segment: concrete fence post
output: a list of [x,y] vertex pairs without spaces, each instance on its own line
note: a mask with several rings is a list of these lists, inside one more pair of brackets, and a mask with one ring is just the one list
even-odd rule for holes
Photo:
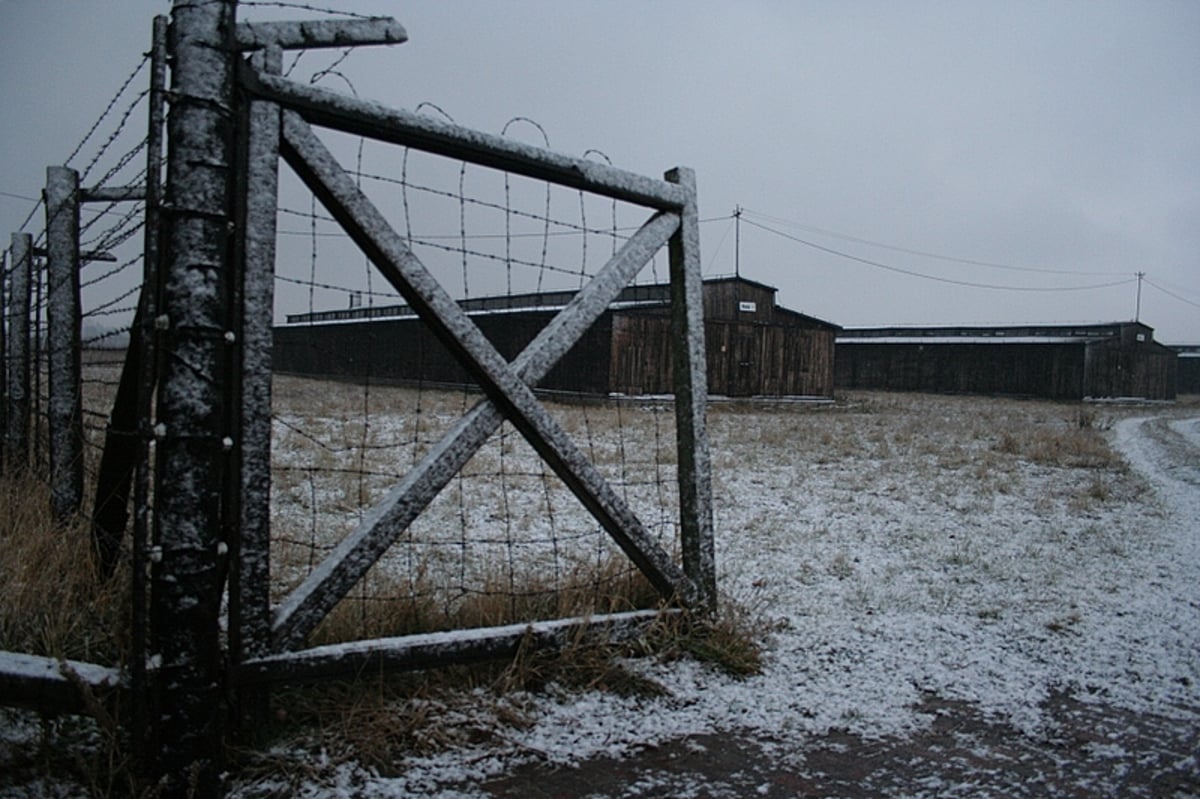
[[53,513],[59,522],[66,521],[81,510],[84,471],[81,379],[81,321],[79,235],[79,176],[76,171],[65,167],[48,167],[45,196],[48,283],[47,292],[48,435],[49,441],[51,500]]
[[156,327],[160,332],[161,367],[157,390],[154,550],[150,605],[151,659],[158,667],[154,680],[150,740],[156,744],[155,772],[169,785],[165,794],[213,797],[219,794],[223,737],[228,724],[223,699],[223,657],[219,632],[228,547],[222,539],[223,495],[232,444],[227,426],[226,380],[230,345],[235,339],[230,327],[229,268],[235,218],[231,208],[235,129],[234,88],[236,3],[232,0],[202,3],[174,0],[169,47],[172,55],[166,198],[163,216],[165,239],[161,300]]
[[5,430],[5,470],[25,469],[29,462],[30,408],[31,389],[30,346],[30,326],[32,275],[32,236],[26,233],[12,233],[10,255],[11,261],[10,286],[6,311],[8,325],[5,356],[7,379],[7,424]]
[[[282,110],[274,103],[252,100],[245,109],[239,162],[242,238],[236,285],[241,324],[239,329],[240,357],[232,380],[236,385],[237,460],[229,493],[238,497],[227,520],[236,530],[231,548],[229,649],[233,664],[270,653],[271,638],[270,575],[270,512],[272,329],[279,148]],[[266,692],[247,688],[238,694],[240,724],[248,728],[260,721],[266,711]],[[254,65],[272,75],[282,72],[282,49],[271,44],[253,56]]]
[[700,596],[698,607],[715,613],[717,601],[710,458],[706,432],[707,386],[703,300],[695,174],[688,168],[677,168],[666,172],[665,179],[687,190],[688,199],[682,211],[680,228],[668,244],[671,282],[673,359],[678,447],[678,478],[681,512],[681,542],[684,570],[697,586]]

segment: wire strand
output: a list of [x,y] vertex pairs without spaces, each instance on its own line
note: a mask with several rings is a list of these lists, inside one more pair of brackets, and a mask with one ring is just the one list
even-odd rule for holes
[[802,224],[748,209],[741,208],[743,215],[748,214],[776,223],[839,239],[912,255],[950,262],[1012,271],[1051,274],[1072,275],[1090,275],[1094,276],[1128,274],[1124,272],[1069,270],[1018,266],[988,261],[964,258],[898,246]]
[[1083,286],[1049,287],[1011,286],[973,282],[938,276],[903,268],[839,251],[777,230],[747,218],[746,224],[816,250],[874,267],[901,274],[942,283],[980,289],[1033,293],[1047,293],[1092,290],[1128,285],[1136,281],[1136,276],[1123,280]]

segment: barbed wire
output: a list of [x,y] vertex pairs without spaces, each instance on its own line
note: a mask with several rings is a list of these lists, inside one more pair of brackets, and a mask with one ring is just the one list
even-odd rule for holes
[[[126,90],[150,61],[150,53],[145,53],[134,69],[125,80],[106,106],[103,111],[71,153],[64,161],[64,165],[69,166],[74,159],[102,124]],[[138,100],[148,92],[148,90],[139,94]],[[108,143],[111,144],[112,136]],[[127,111],[125,117],[130,113]]]
[[[80,181],[87,180],[92,170],[120,135],[129,119],[141,100],[149,95],[149,88],[139,93],[133,104],[128,107],[122,116],[117,127],[94,155],[87,165],[80,173]],[[119,160],[117,165],[109,170],[97,183],[98,186],[106,185],[108,180],[119,171],[127,162],[147,145],[147,137],[142,137],[141,141],[136,148],[128,153]]]
[[[506,276],[509,294],[511,290],[511,268],[509,261],[511,242],[511,219],[512,215],[511,200],[510,173],[504,171],[506,258]],[[536,291],[541,292],[543,283],[544,265],[547,254],[551,197],[551,184],[545,183],[545,199],[544,224],[541,256],[543,268],[539,270],[536,285]],[[540,133],[545,149],[550,150],[549,138],[543,126],[528,117],[518,116],[507,121],[501,131],[501,136],[507,136],[510,127],[515,124],[525,124],[531,126]]]
[[[613,235],[616,241],[625,241],[628,237],[613,232],[611,228],[590,227],[559,218],[518,208],[507,208],[501,203],[465,196],[462,200],[466,205],[510,214],[515,218],[521,218],[563,229],[562,231],[550,231],[548,237],[572,234]],[[460,195],[440,188],[372,173],[359,174],[351,172],[356,177],[371,181],[400,186],[418,192],[455,200],[460,199]],[[539,237],[546,236],[546,233],[516,233],[507,231],[487,234],[468,234],[464,237],[470,240],[484,238],[506,238]],[[324,214],[321,220],[336,224],[336,220]],[[461,234],[445,234],[439,238],[458,238]],[[635,227],[619,228],[620,232],[636,230]],[[430,239],[440,237],[427,235],[421,238]]]
[[308,11],[327,15],[369,20],[374,19],[381,19],[381,17],[341,9],[337,9],[298,2],[290,2],[286,0],[241,0],[240,5],[246,7],[267,7]]

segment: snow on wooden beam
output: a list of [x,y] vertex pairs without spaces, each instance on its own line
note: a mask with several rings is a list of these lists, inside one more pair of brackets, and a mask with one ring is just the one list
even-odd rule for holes
[[11,652],[0,652],[0,704],[7,706],[19,706],[46,712],[53,711],[74,713],[87,712],[90,699],[86,693],[101,694],[123,687],[120,670],[82,662]]
[[[79,252],[79,260],[81,263],[92,262],[117,262],[118,258],[115,254],[104,251],[89,250]],[[38,258],[44,258],[48,257],[49,249],[45,247],[34,247],[29,250],[31,255]]]
[[703,284],[699,251],[699,234],[695,176],[691,169],[677,168],[667,172],[666,179],[687,189],[691,199],[682,212],[680,228],[669,244],[669,266],[671,274],[673,362],[675,373],[678,468],[682,553],[685,571],[698,587],[702,604],[715,612],[717,599],[711,480],[711,464],[706,431],[707,365],[703,311]]
[[109,187],[100,186],[83,189],[80,193],[80,202],[113,202],[138,201],[146,199],[146,188],[145,184],[136,185]]
[[427,117],[278,77],[255,72],[243,64],[240,78],[250,91],[300,112],[308,121],[321,126],[440,155],[663,210],[679,211],[686,205],[691,195],[681,186],[614,168],[602,163],[566,156],[499,136],[471,130]]
[[675,614],[682,611],[668,609],[663,611],[647,610],[607,615],[414,635],[329,645],[248,660],[237,665],[232,680],[240,685],[274,682],[304,682],[359,675],[422,669],[454,664],[511,658],[525,645],[540,648],[561,648],[585,634],[599,635],[611,641],[627,640],[644,630],[664,613]]
[[240,50],[260,49],[275,44],[285,50],[392,44],[402,44],[408,40],[407,31],[394,18],[388,17],[299,21],[241,22],[236,25],[236,43]]

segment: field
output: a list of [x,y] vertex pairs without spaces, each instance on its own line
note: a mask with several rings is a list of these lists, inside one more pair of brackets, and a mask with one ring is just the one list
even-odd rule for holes
[[[324,750],[323,765],[298,784],[267,779],[240,784],[236,796],[269,796],[278,791],[384,796],[793,796],[805,784],[854,795],[1040,795],[1159,795],[1166,786],[1196,792],[1195,731],[1200,712],[1200,561],[1193,523],[1198,511],[1197,434],[1194,405],[1132,407],[963,397],[859,393],[830,406],[713,404],[710,414],[720,585],[731,603],[754,615],[766,639],[766,667],[750,679],[732,678],[691,660],[636,658],[627,665],[667,689],[658,697],[554,689],[493,699],[437,697],[425,711],[453,719],[447,745],[420,747],[386,764]],[[947,738],[960,746],[925,744],[924,770],[893,785],[812,776],[841,759],[842,778],[867,752],[880,756],[902,742]],[[1087,728],[1073,755],[1084,765],[1073,771],[1062,739],[1071,724]],[[312,750],[302,747],[283,757],[311,762]]]
[[[474,684],[371,705],[336,729],[290,728],[231,777],[233,797],[313,796],[454,797],[591,795],[596,797],[1198,795],[1197,728],[1200,723],[1200,554],[1194,520],[1200,516],[1200,415],[1195,404],[1133,406],[894,394],[851,394],[830,405],[715,403],[709,408],[719,579],[726,606],[762,637],[764,660],[760,674],[738,678],[686,657],[630,656],[621,666],[658,690],[629,692],[546,684],[497,692],[494,685]],[[329,527],[316,513],[341,513],[353,525],[359,496],[378,496],[384,467],[367,468],[347,482],[336,446],[311,454],[287,432],[340,414],[293,390],[277,396],[277,490],[278,526],[296,531]],[[669,414],[634,405],[555,409],[563,424],[588,441],[609,475],[621,475],[623,462],[671,476]],[[521,465],[494,499],[524,510],[494,551],[469,563],[499,563],[502,584],[526,575],[521,553],[545,550],[544,512],[553,492],[535,466]],[[402,426],[401,392],[373,395],[369,426],[338,433],[359,441]],[[472,530],[475,501],[454,499],[431,529]],[[562,573],[579,560],[596,561],[598,544],[588,537],[578,551],[550,546]],[[640,513],[651,513],[659,483],[628,480]],[[14,715],[5,737],[10,758],[36,730]],[[586,524],[555,512],[555,529],[582,535]],[[485,491],[495,472],[480,466],[467,475]],[[479,459],[509,457],[502,439],[497,450]],[[671,523],[653,515],[667,542]],[[27,782],[28,796],[53,783]],[[315,472],[310,456],[331,459]]]

